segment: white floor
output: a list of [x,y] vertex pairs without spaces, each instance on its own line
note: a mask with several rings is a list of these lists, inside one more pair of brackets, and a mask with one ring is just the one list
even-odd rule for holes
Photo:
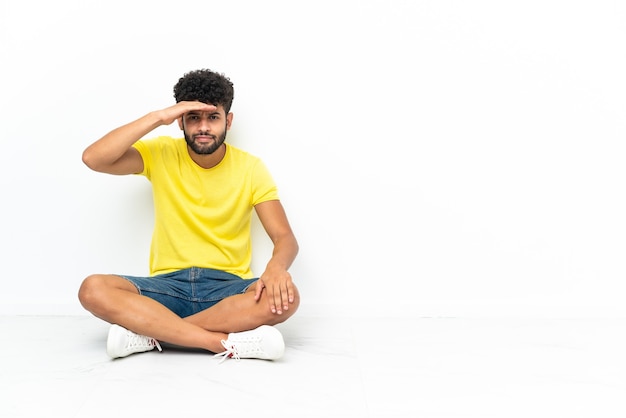
[[621,417],[626,417],[626,320],[582,320],[415,318],[315,318],[295,315],[288,323],[279,326],[286,340],[287,350],[283,359],[273,362],[257,360],[228,360],[220,364],[206,353],[168,349],[135,355],[119,360],[109,360],[104,349],[108,324],[89,316],[63,317],[0,316],[0,417],[182,417],[188,414],[204,417],[489,417]]

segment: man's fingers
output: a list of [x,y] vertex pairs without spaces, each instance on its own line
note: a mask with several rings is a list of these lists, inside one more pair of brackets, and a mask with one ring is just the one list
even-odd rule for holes
[[264,283],[260,280],[257,281],[257,282],[254,299],[257,301],[260,299],[264,286],[265,287]]
[[280,284],[271,282],[267,285],[259,279],[255,294],[255,300],[259,300],[261,297],[263,289],[266,293],[266,297],[268,302],[268,307],[272,313],[279,314],[289,310],[289,305],[295,301],[295,292],[292,284],[290,281]]
[[271,313],[282,314],[282,299],[281,294],[280,287],[276,286],[272,286],[271,292],[268,290],[268,297]]
[[289,294],[289,290],[288,286],[284,286],[286,287],[281,291],[282,304],[283,308],[285,311],[289,309],[290,298]]

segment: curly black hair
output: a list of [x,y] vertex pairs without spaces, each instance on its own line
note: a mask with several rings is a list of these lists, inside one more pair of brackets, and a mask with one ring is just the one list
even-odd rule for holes
[[234,95],[233,83],[223,74],[206,69],[199,69],[187,73],[179,79],[173,90],[176,102],[185,101],[200,101],[204,103],[215,105],[222,105],[227,115],[230,111]]

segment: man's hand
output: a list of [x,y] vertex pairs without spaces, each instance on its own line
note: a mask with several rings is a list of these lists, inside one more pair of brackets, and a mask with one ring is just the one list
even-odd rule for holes
[[158,112],[160,119],[164,125],[169,125],[189,111],[209,112],[214,112],[217,110],[216,106],[197,101],[181,101],[172,106],[165,108]]
[[265,288],[269,308],[271,312],[280,315],[285,311],[289,310],[289,304],[294,303],[294,288],[291,276],[286,270],[267,268],[257,282],[255,296],[256,301],[260,300],[262,293]]

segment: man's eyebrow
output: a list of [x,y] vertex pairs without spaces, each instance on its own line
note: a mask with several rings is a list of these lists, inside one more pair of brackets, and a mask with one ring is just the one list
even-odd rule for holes
[[[206,112],[202,112],[197,110],[192,110],[187,112],[186,111],[186,115],[197,115]],[[216,111],[209,113],[209,115],[221,115],[221,113],[220,112],[216,110]]]

